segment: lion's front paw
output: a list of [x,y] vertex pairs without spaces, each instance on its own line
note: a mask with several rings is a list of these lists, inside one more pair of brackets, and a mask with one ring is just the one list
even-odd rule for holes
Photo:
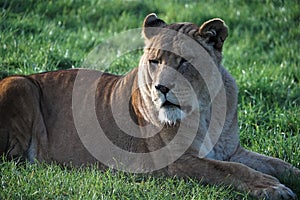
[[290,189],[282,184],[278,183],[277,185],[266,187],[268,188],[262,188],[254,190],[253,195],[261,199],[278,200],[296,200],[297,198],[296,194]]

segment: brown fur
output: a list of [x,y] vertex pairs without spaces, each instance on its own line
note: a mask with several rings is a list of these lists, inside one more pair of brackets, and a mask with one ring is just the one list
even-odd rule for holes
[[[223,44],[228,34],[226,25],[219,19],[214,19],[205,23],[200,27],[190,23],[181,23],[169,25],[151,13],[146,17],[143,27],[143,31],[146,47],[138,68],[134,69],[125,76],[118,76],[90,70],[65,70],[25,76],[11,76],[0,81],[0,154],[4,154],[9,158],[21,157],[31,162],[35,160],[65,164],[82,165],[97,163],[100,168],[105,168],[84,146],[77,132],[73,117],[72,98],[76,77],[79,72],[85,74],[86,79],[79,80],[83,83],[89,83],[87,88],[81,88],[84,98],[76,105],[83,114],[86,107],[87,99],[96,98],[96,113],[98,120],[106,135],[115,145],[130,152],[145,153],[159,149],[167,144],[174,138],[180,125],[180,110],[175,107],[169,107],[163,112],[160,108],[163,97],[157,86],[162,85],[181,98],[183,104],[187,105],[185,113],[188,116],[197,116],[197,107],[200,114],[198,119],[192,119],[190,126],[199,125],[196,136],[190,147],[178,160],[157,171],[171,176],[192,177],[209,184],[219,184],[230,185],[238,190],[245,191],[258,198],[279,199],[296,199],[295,194],[287,187],[279,182],[275,177],[280,178],[288,173],[292,177],[300,178],[300,171],[284,161],[244,150],[239,143],[237,116],[237,87],[234,80],[221,64]],[[113,102],[118,102],[120,106],[129,106],[130,115],[133,121],[142,127],[151,124],[162,128],[158,134],[144,139],[128,135],[122,131],[114,121],[114,117],[111,110]],[[181,38],[166,31],[175,30],[191,38],[197,43],[200,53],[203,48],[208,56],[207,63],[197,63],[197,52],[190,51],[180,44]],[[185,54],[185,60],[196,60],[196,64],[210,65],[209,60],[213,62],[221,76],[221,83],[214,75],[215,71],[208,69],[200,75],[189,62],[185,62],[176,54],[162,50],[169,47],[176,52]],[[214,126],[210,131],[209,124],[212,120],[212,107],[215,102],[221,102],[215,105],[216,112],[222,114],[222,110],[226,109],[224,124],[221,128]],[[205,151],[210,147],[200,148],[206,132],[222,132],[212,149]],[[188,80],[197,97],[196,102],[186,90],[184,81],[180,81],[182,76]],[[205,85],[213,83],[214,95],[209,95],[209,88]],[[176,104],[176,98],[171,96],[169,100]],[[123,97],[128,93],[131,97],[130,101]],[[91,93],[92,87],[96,87],[96,94]],[[146,83],[146,87],[140,87],[140,82]],[[208,78],[208,83],[204,81],[204,77]],[[85,128],[89,135],[89,127]],[[152,64],[148,60],[155,60]],[[214,139],[213,133],[210,139]]]

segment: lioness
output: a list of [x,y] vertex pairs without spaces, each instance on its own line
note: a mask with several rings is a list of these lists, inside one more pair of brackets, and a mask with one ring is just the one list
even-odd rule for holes
[[54,162],[63,164],[82,165],[97,163],[100,168],[113,167],[132,172],[153,172],[174,176],[195,178],[209,184],[219,184],[230,185],[238,190],[248,192],[254,197],[272,199],[297,199],[296,195],[287,187],[279,182],[284,177],[300,178],[300,170],[281,160],[251,152],[242,148],[239,142],[237,115],[237,99],[238,91],[235,80],[221,65],[223,44],[228,34],[227,27],[221,19],[212,19],[200,26],[190,23],[177,23],[168,25],[154,14],[150,14],[145,18],[142,31],[145,42],[145,47],[139,66],[123,77],[91,70],[72,69],[44,73],[27,76],[11,76],[0,81],[0,154],[4,154],[9,158],[23,158],[31,162],[38,161]]

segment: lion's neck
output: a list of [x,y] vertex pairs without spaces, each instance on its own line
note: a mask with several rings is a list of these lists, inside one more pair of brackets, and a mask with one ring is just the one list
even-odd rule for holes
[[143,110],[145,106],[144,100],[141,97],[140,90],[138,82],[138,69],[137,67],[124,76],[119,78],[114,84],[114,90],[110,91],[111,95],[109,104],[112,105],[113,115],[119,115],[126,116],[126,120],[142,126],[147,123],[143,114]]
[[157,127],[162,128],[162,125],[158,118],[158,112],[154,105],[149,91],[150,91],[149,87],[151,87],[145,78],[144,73],[146,73],[143,68],[137,68],[135,77],[133,83],[131,104],[136,115],[139,126],[143,126],[151,124]]

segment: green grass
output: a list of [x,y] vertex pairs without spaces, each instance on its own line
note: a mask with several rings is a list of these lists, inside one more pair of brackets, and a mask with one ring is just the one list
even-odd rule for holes
[[2,177],[2,188],[1,199],[70,199],[123,199],[194,199],[219,199],[220,196],[227,200],[234,196],[238,197],[240,194],[230,189],[223,187],[206,187],[193,180],[185,180],[176,178],[156,177],[151,176],[129,175],[122,172],[113,172],[111,171],[101,172],[95,168],[90,168],[70,169],[62,168],[56,165],[43,164],[35,165],[28,164],[19,166],[12,162],[8,162],[0,164]]
[[[236,79],[239,87],[239,122],[242,145],[249,149],[265,154],[283,159],[300,168],[300,82],[300,31],[300,6],[298,1],[267,1],[237,1],[233,0],[223,1],[207,1],[198,4],[192,1],[103,1],[83,1],[63,0],[59,1],[15,0],[10,1],[0,0],[0,78],[12,74],[26,74],[75,67],[80,67],[88,53],[96,46],[110,37],[122,31],[140,27],[144,18],[148,13],[155,12],[167,22],[190,21],[199,24],[208,19],[215,17],[219,17],[225,20],[230,29],[229,36],[225,43],[224,50],[224,65]],[[77,169],[66,169],[53,164],[30,165],[26,164],[18,166],[13,162],[1,161],[0,166],[0,199],[187,199],[249,199],[246,194],[240,194],[231,189],[211,186],[201,186],[198,181],[161,177],[130,175],[119,172],[100,172],[93,168]],[[137,65],[139,52],[134,55],[127,55],[115,61],[110,69],[111,72],[123,74]]]

